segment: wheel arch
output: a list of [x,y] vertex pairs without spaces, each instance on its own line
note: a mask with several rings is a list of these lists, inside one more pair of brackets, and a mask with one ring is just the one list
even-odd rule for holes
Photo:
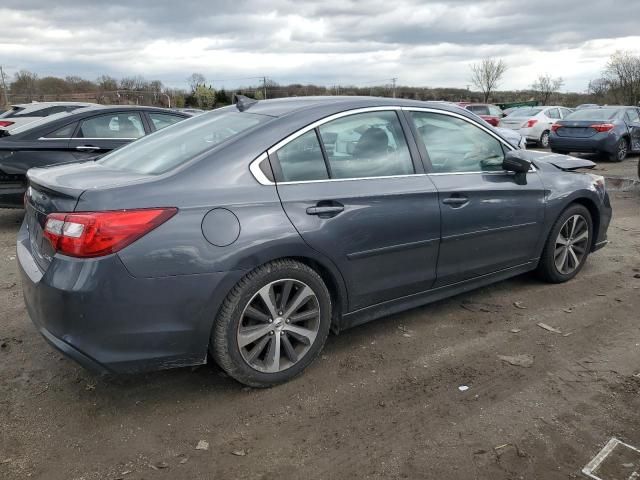
[[593,200],[587,197],[577,197],[567,204],[567,205],[563,211],[570,207],[573,204],[578,204],[584,206],[589,212],[591,216],[592,226],[593,229],[592,234],[595,241],[592,241],[591,250],[592,252],[594,246],[597,242],[596,236],[598,235],[600,226],[600,213],[598,208]]

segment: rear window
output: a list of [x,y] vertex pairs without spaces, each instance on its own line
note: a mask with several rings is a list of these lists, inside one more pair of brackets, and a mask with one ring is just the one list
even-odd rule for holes
[[488,115],[490,114],[488,106],[482,105],[470,105],[466,107],[466,109],[478,115]]
[[542,109],[540,108],[520,108],[507,115],[510,117],[531,117],[536,115],[542,111]]
[[24,108],[22,107],[13,107],[13,108],[5,112],[0,115],[0,118],[9,118],[13,117],[18,116],[20,112],[24,110]]
[[568,115],[564,120],[611,120],[617,115],[620,110],[619,109],[605,108],[590,108],[578,110]]
[[176,167],[213,148],[220,143],[233,138],[247,130],[271,119],[271,117],[266,116],[227,110],[218,110],[180,122],[116,150],[102,158],[99,163],[110,168],[126,170],[144,174],[160,174]]

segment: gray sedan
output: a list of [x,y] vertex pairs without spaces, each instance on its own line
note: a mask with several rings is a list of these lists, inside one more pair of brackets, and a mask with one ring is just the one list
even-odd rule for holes
[[531,271],[550,283],[571,280],[584,265],[588,255],[606,244],[611,208],[602,177],[575,170],[595,165],[590,161],[518,149],[471,115],[441,103],[362,97],[312,97],[254,102],[241,98],[238,104],[191,118],[112,152],[98,161],[29,170],[25,220],[18,235],[17,252],[27,310],[38,330],[55,347],[84,365],[103,372],[127,372],[201,364],[212,358],[233,378],[252,386],[270,386],[292,379],[317,358],[330,333]]

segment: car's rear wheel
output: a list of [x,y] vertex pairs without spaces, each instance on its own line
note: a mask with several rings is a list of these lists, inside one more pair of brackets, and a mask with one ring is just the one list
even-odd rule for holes
[[574,277],[582,269],[591,249],[593,230],[592,216],[587,208],[579,204],[573,204],[563,211],[554,224],[545,245],[538,265],[537,272],[544,280],[554,283],[559,283],[567,281]]
[[541,136],[539,141],[539,145],[543,148],[548,148],[549,146],[549,131],[544,131]]
[[290,380],[302,372],[319,354],[329,333],[332,307],[330,295],[320,275],[308,266],[293,260],[284,259],[272,262],[257,268],[241,279],[227,296],[216,319],[212,333],[210,348],[213,358],[224,371],[240,382],[255,387],[268,387]]
[[623,161],[626,157],[628,153],[629,149],[629,144],[627,138],[621,138],[616,145],[615,151],[608,156],[611,161],[619,162]]

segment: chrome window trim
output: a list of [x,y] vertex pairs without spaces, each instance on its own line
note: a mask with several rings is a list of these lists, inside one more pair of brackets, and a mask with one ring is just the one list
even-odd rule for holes
[[55,138],[49,137],[51,138],[41,137],[37,140],[46,140],[44,141],[51,140],[137,140],[143,137],[149,135],[147,134],[140,137],[65,137]]
[[[303,181],[281,182],[273,182],[264,175],[259,166],[261,162],[267,160],[269,154],[272,154],[290,142],[310,131],[330,121],[355,114],[382,111],[416,111],[446,115],[463,120],[481,129],[496,139],[509,150],[513,151],[517,149],[494,132],[482,125],[463,115],[449,111],[425,107],[378,106],[353,109],[337,113],[316,121],[286,137],[262,153],[250,163],[249,168],[255,179],[262,185],[271,186],[276,185],[289,185],[368,180],[399,178],[418,176],[462,175],[475,174],[504,174],[513,172],[501,171],[446,172],[438,173],[417,173],[401,175],[365,177],[338,179],[324,179]],[[532,163],[530,172],[538,171]]]

